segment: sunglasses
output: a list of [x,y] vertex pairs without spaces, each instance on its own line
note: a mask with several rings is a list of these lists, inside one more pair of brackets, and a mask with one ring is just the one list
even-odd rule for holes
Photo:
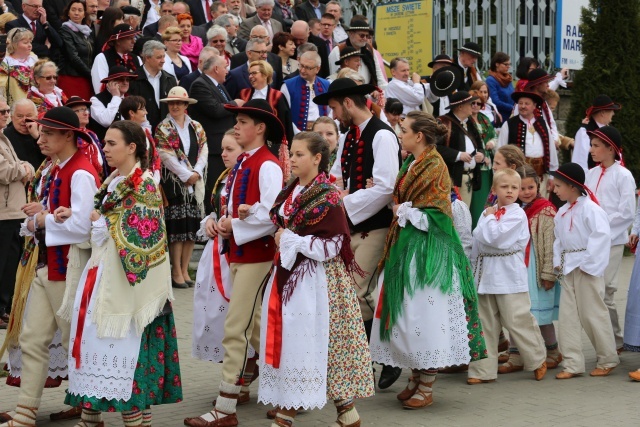
[[5,115],[9,114],[10,113],[10,109],[2,109],[4,110],[0,110],[0,114]]
[[480,106],[478,107],[482,106],[482,103],[478,102],[472,102],[471,105],[474,106]]
[[56,80],[57,82],[58,76],[56,75],[52,76],[41,76],[41,78],[43,78],[47,80],[47,81]]

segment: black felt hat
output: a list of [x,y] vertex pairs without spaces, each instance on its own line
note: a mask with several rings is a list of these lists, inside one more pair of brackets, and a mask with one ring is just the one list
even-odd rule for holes
[[588,195],[588,190],[584,184],[585,180],[585,174],[584,170],[581,166],[576,163],[570,163],[566,163],[561,166],[555,171],[548,172],[549,174],[555,178],[560,180],[579,189],[583,195]]
[[343,60],[344,60],[351,57],[357,56],[362,57],[363,55],[360,50],[355,48],[351,46],[345,46],[340,52],[340,56],[339,60],[335,62],[335,65],[341,65]]
[[448,55],[444,54],[440,54],[436,56],[435,56],[433,60],[427,64],[429,68],[433,68],[433,66],[437,63],[444,63],[449,65],[453,64],[453,61]]
[[349,78],[340,78],[335,80],[330,84],[327,92],[317,96],[312,101],[318,105],[328,105],[330,99],[335,98],[343,97],[351,95],[365,95],[371,93],[376,90],[375,86],[368,84],[359,85],[354,81]]
[[78,96],[71,96],[64,105],[65,106],[71,108],[78,106],[82,106],[91,107],[92,104],[91,101],[84,100],[82,97]]
[[273,110],[267,101],[262,99],[252,99],[240,107],[229,104],[224,105],[225,109],[236,114],[245,114],[250,117],[255,118],[265,123],[268,131],[267,134],[267,139],[276,144],[286,143],[286,133],[283,125],[279,118],[274,114]]
[[125,15],[131,15],[142,16],[142,15],[139,9],[136,7],[128,5],[129,6],[124,6],[120,8]]
[[108,76],[102,79],[100,83],[107,83],[110,81],[119,79],[127,77],[128,78],[135,79],[139,76],[135,73],[131,72],[125,67],[120,65],[115,65],[117,66],[112,66],[109,70]]
[[473,55],[477,58],[479,58],[482,54],[480,46],[476,43],[471,41],[466,43],[462,46],[463,47],[458,48],[459,53],[460,51],[469,53]]
[[617,111],[621,109],[621,105],[617,103],[613,102],[613,100],[608,96],[604,94],[599,94],[594,100],[591,106],[587,109],[586,114],[588,118],[593,114],[599,111],[606,110],[612,110]]
[[610,145],[614,149],[616,153],[616,159],[621,159],[622,143],[622,137],[619,131],[615,127],[611,126],[604,126],[592,131],[586,131],[592,137],[598,138]]
[[352,20],[348,29],[347,30],[348,32],[357,31],[367,31],[373,35],[374,31],[369,25],[366,21],[355,19],[357,20]]
[[459,91],[449,96],[449,106],[447,106],[447,109],[451,109],[456,106],[467,103],[469,103],[475,100],[479,99],[479,97],[470,95],[467,91]]
[[29,122],[35,122],[43,127],[53,129],[66,131],[67,130],[73,131],[77,136],[88,142],[92,142],[90,136],[79,128],[80,125],[78,116],[72,109],[66,106],[55,107],[46,112],[41,119],[25,119]]
[[555,77],[549,74],[541,68],[536,68],[528,73],[527,78],[527,82],[524,87],[524,91],[529,91],[533,87],[539,84],[546,82],[552,81]]
[[528,98],[532,100],[537,104],[535,105],[541,104],[544,100],[542,97],[537,94],[532,92],[522,91],[517,91],[519,92],[514,92],[511,94],[511,98],[517,103],[521,98]]
[[121,39],[129,37],[134,37],[142,32],[134,29],[130,25],[126,24],[120,24],[115,26],[111,33],[111,34],[107,42],[115,41]]
[[449,96],[460,86],[460,82],[463,80],[464,76],[463,70],[457,65],[448,65],[435,71],[430,78],[430,89],[433,94],[439,97]]

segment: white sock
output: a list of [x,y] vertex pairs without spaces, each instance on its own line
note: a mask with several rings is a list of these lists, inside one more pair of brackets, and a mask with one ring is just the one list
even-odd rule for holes
[[[201,418],[208,422],[211,422],[217,419],[223,418],[227,415],[235,413],[236,411],[237,398],[230,398],[219,395],[216,400],[215,410],[202,415]],[[239,395],[242,386],[227,383],[221,380],[219,392],[229,395]]]
[[36,426],[36,421],[37,413],[40,403],[40,398],[26,398],[22,397],[18,399],[16,410],[13,418],[14,424],[28,426]]

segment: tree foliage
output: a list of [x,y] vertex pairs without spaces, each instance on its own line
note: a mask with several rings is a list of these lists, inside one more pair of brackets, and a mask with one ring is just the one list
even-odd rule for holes
[[640,2],[636,0],[590,0],[588,9],[583,7],[581,21],[583,64],[582,70],[576,73],[571,100],[571,107],[566,126],[568,135],[574,135],[580,126],[586,110],[598,94],[607,94],[616,102],[621,104],[622,108],[615,116],[611,124],[621,132],[623,139],[623,155],[626,167],[630,169],[636,179],[640,178],[640,46],[637,42],[637,31],[640,26]]

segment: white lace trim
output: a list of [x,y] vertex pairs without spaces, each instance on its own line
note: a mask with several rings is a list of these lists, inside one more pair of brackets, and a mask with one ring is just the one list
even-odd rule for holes
[[279,249],[280,251],[280,260],[282,267],[290,271],[295,262],[298,253],[302,244],[304,244],[304,240],[290,230],[289,229],[285,229],[281,236]]
[[[59,377],[64,378],[68,375],[67,353],[63,347],[61,341],[61,331],[58,329],[49,347],[49,363],[47,376],[50,378],[54,378]],[[10,347],[8,350],[8,358],[7,362],[11,377],[20,378],[22,370],[22,355],[21,346],[16,347]]]

